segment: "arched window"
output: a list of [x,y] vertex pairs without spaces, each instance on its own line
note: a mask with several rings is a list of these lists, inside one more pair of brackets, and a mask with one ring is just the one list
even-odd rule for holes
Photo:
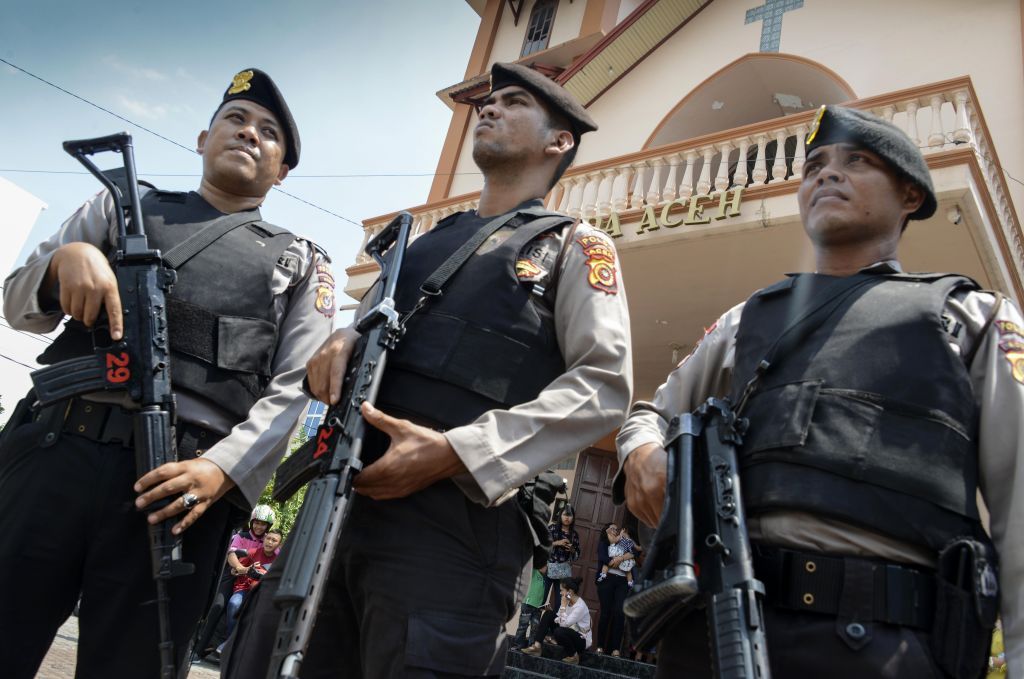
[[537,0],[532,10],[527,26],[521,57],[540,51],[547,48],[553,24],[557,0]]

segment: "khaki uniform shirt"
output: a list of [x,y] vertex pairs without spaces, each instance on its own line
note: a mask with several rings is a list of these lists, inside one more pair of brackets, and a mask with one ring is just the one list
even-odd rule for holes
[[[613,244],[601,231],[583,222],[570,235],[571,227],[537,237],[521,250],[515,269],[520,282],[533,285],[533,301],[546,313],[551,313],[566,370],[533,400],[506,410],[490,410],[470,424],[445,431],[445,436],[469,472],[452,479],[471,500],[487,506],[500,504],[512,497],[518,487],[562,460],[596,442],[622,422],[631,401],[632,367],[630,332],[626,297]],[[478,255],[491,250],[510,236],[514,228],[502,227],[478,248]],[[364,308],[374,296],[372,289],[364,299]]]
[[[177,415],[180,420],[199,425],[227,436],[204,453],[203,457],[215,463],[235,482],[250,504],[255,504],[282,456],[307,402],[301,390],[307,360],[331,332],[334,309],[333,294],[334,281],[329,272],[329,261],[307,241],[296,238],[279,260],[272,282],[276,320],[279,331],[277,348],[272,365],[272,379],[243,422],[235,423],[235,418],[208,400],[184,393],[177,393]],[[12,272],[5,282],[4,313],[13,328],[40,333],[52,332],[65,317],[59,308],[42,308],[38,296],[52,256],[60,246],[74,242],[88,242],[108,254],[117,238],[115,208],[108,192],[104,190],[88,201],[61,226],[60,230],[36,248],[23,266]]]
[[[1003,299],[992,323],[986,327],[997,298],[988,292],[957,292],[947,300],[943,320],[952,350],[963,357],[976,350],[969,375],[980,410],[979,437],[980,490],[991,515],[990,529],[1000,556],[1001,608],[1013,677],[1024,671],[1024,495],[1024,320],[1012,302]],[[711,396],[727,396],[731,390],[736,338],[744,304],[739,304],[721,316],[657,391],[652,402],[637,402],[616,440],[621,467],[615,483],[620,498],[624,481],[622,466],[630,453],[646,443],[663,443],[669,420],[677,414],[691,411]],[[751,518],[749,528],[751,540],[796,549],[879,558],[934,567],[936,554],[862,528],[801,512],[779,511]],[[897,262],[882,262],[863,271],[900,272]]]

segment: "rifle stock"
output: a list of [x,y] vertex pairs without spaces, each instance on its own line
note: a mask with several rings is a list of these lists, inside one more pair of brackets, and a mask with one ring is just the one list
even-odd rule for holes
[[[309,485],[296,525],[289,539],[288,557],[274,601],[281,614],[268,672],[269,679],[297,679],[315,622],[340,536],[350,509],[353,480],[362,467],[361,455],[367,425],[359,410],[363,402],[374,404],[387,362],[388,352],[396,346],[403,332],[402,320],[394,308],[394,296],[412,223],[412,215],[403,211],[368,244],[366,250],[382,267],[374,306],[354,324],[360,334],[360,344],[348,368],[340,401],[328,411],[315,439],[296,451],[280,469],[274,497],[288,497],[310,478],[314,479]],[[390,260],[384,260],[384,252],[393,245]]]
[[[32,378],[39,403],[45,406],[64,399],[100,391],[124,392],[134,407],[133,442],[138,477],[177,458],[174,433],[174,399],[170,379],[170,357],[166,298],[176,279],[176,273],[164,265],[159,250],[149,248],[142,219],[131,136],[125,132],[104,137],[63,142],[64,149],[81,163],[108,189],[115,204],[118,232],[113,263],[123,310],[124,340],[112,342],[101,323],[93,333],[93,354],[67,360],[33,372]],[[176,675],[167,586],[168,579],[192,573],[195,566],[182,561],[180,539],[171,534],[171,522],[148,526],[152,573],[156,586],[156,600],[160,637],[161,679],[173,679]],[[109,151],[122,153],[127,184],[122,191],[88,156]],[[171,502],[169,498],[146,507],[147,512],[157,511]]]

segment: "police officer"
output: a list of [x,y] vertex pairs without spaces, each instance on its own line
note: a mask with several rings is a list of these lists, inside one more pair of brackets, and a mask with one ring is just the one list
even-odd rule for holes
[[[971,279],[947,274],[906,274],[899,266],[897,248],[908,219],[928,219],[937,207],[929,169],[915,144],[898,128],[868,113],[834,106],[824,107],[806,144],[807,155],[798,197],[804,228],[813,245],[817,269],[763,289],[723,315],[649,402],[637,402],[617,438],[621,465],[616,489],[643,522],[657,524],[664,493],[666,454],[662,445],[670,417],[693,409],[710,396],[729,396],[738,403],[759,362],[787,329],[810,333],[780,356],[754,384],[743,412],[750,425],[739,454],[757,576],[766,583],[768,652],[775,677],[977,677],[982,673],[997,598],[990,539],[982,528],[975,498],[979,486],[991,514],[991,535],[1001,555],[1001,601],[1011,665],[1019,674],[1024,666],[1022,603],[1024,504],[1021,499],[1024,386],[1024,321],[1014,304],[997,293],[980,291]],[[703,616],[690,616],[669,631],[659,657],[659,676],[709,676]],[[795,321],[816,306],[832,311],[808,331]]]
[[[364,406],[363,415],[380,435],[363,443],[366,467],[355,479],[357,492],[302,672],[303,676],[385,677],[496,676],[502,672],[507,645],[505,627],[530,581],[533,542],[527,520],[513,497],[519,485],[613,429],[623,418],[630,396],[630,349],[627,310],[613,245],[599,230],[543,208],[542,199],[572,160],[582,134],[597,128],[583,107],[554,82],[526,66],[494,64],[490,91],[480,110],[474,134],[474,158],[485,178],[478,209],[445,218],[410,246],[398,284],[396,307],[405,313],[417,306],[420,285],[465,242],[493,221],[502,226],[482,243],[442,292],[413,314],[397,351],[390,355],[376,408]],[[282,570],[280,562],[271,570],[243,618],[223,671],[227,677],[264,676],[279,615],[269,601]],[[307,364],[311,391],[325,402],[336,402],[357,334],[350,328],[338,331]]]
[[[131,446],[132,413],[99,393],[40,408],[28,396],[6,427],[0,453],[0,582],[4,585],[0,635],[0,666],[5,677],[32,678],[57,630],[81,595],[78,677],[158,677],[158,626],[144,508],[161,497],[174,499],[166,508],[148,515],[151,522],[170,520],[183,540],[183,560],[195,564],[195,574],[170,581],[171,623],[179,667],[194,625],[204,611],[227,544],[230,502],[219,501],[227,494],[241,507],[254,505],[285,449],[306,400],[300,391],[304,360],[330,333],[334,294],[326,258],[311,243],[260,219],[259,207],[270,189],[282,181],[299,160],[300,138],[287,104],[269,75],[251,68],[235,75],[208,127],[197,139],[204,170],[198,191],[180,193],[140,187],[149,242],[164,253],[241,212],[253,219],[208,244],[177,268],[177,282],[168,299],[173,385],[177,401],[178,459],[138,478]],[[39,361],[53,364],[92,349],[87,329],[105,315],[114,339],[122,334],[121,304],[108,258],[116,237],[115,206],[105,190],[86,203],[5,280],[4,311],[11,325],[23,331],[50,333],[66,315],[73,318]]]

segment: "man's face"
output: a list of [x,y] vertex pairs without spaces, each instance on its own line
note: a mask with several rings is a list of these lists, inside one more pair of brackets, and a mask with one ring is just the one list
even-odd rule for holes
[[270,525],[268,522],[259,520],[253,520],[251,523],[251,532],[256,536],[261,536],[265,534],[268,529]]
[[805,231],[815,247],[835,247],[886,240],[899,237],[905,218],[922,204],[924,195],[920,188],[901,177],[886,161],[873,152],[850,142],[817,147],[807,156],[798,193],[798,201]]
[[536,97],[526,89],[512,85],[494,92],[486,99],[478,115],[478,122],[474,131],[473,159],[482,170],[529,158],[543,159],[545,146],[552,134],[549,125],[547,111]]
[[281,536],[277,533],[271,532],[265,536],[263,546],[264,552],[269,555],[275,551],[281,544]]
[[239,196],[262,197],[275,185],[280,183],[288,173],[288,166],[282,163],[287,150],[285,132],[273,113],[265,107],[247,100],[233,100],[224,104],[214,117],[209,130],[201,133],[198,140],[198,150],[203,156],[203,171],[204,179],[225,192]]

